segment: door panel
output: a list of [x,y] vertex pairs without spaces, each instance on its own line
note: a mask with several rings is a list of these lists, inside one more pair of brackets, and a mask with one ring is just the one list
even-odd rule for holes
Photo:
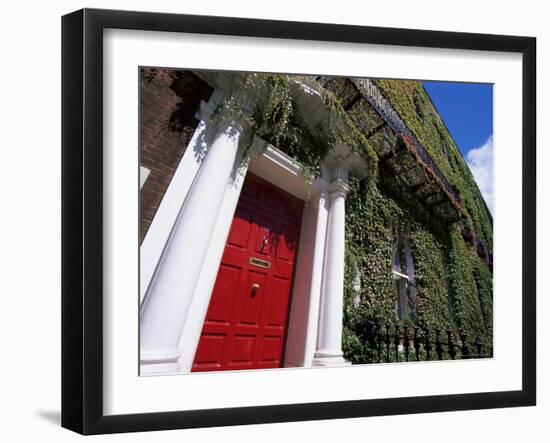
[[220,362],[222,359],[224,349],[227,336],[224,334],[214,334],[208,333],[202,335],[201,340],[202,346],[197,351],[195,358],[195,364],[205,370],[209,368],[213,370],[220,367]]
[[[248,287],[251,294],[243,294],[241,306],[241,312],[238,320],[238,324],[247,326],[251,325],[260,327],[260,317],[264,300],[264,296],[266,288],[267,273],[264,273],[250,270],[248,274],[248,281],[244,288],[245,292]],[[259,285],[258,289],[252,289],[254,285]]]
[[247,221],[251,219],[251,212],[241,208],[240,207],[234,218],[230,232],[228,236],[227,244],[239,249],[244,250],[247,248],[247,243],[249,239],[250,235],[250,230],[252,225]]
[[272,368],[281,366],[295,261],[300,230],[303,202],[269,183],[249,173],[244,184],[226,244],[207,313],[192,370],[199,371],[238,369]]
[[218,271],[220,284],[216,285],[212,295],[216,302],[210,304],[209,311],[207,316],[210,322],[219,323],[229,325],[232,308],[239,285],[241,269],[237,267],[233,267],[222,263]]
[[275,277],[272,282],[272,289],[268,303],[269,303],[267,311],[267,318],[266,325],[271,327],[284,328],[289,298],[279,296],[282,294],[290,293],[290,281],[287,279]]

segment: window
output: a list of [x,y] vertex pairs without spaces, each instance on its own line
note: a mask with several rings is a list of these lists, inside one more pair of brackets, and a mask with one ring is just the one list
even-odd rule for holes
[[143,186],[147,179],[151,171],[147,168],[143,166],[140,165],[140,191],[143,187]]
[[414,280],[414,266],[408,238],[401,233],[396,237],[398,238],[394,247],[393,276],[395,287],[396,300],[395,305],[396,319],[403,321],[408,319],[413,320],[416,314],[416,288]]

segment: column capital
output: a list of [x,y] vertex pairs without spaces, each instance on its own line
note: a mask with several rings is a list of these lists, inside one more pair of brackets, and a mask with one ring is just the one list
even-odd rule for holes
[[339,180],[343,182],[347,182],[349,174],[350,166],[348,163],[347,159],[344,158],[331,152],[323,161],[321,167],[321,175],[326,181],[330,183],[334,181]]
[[321,167],[321,174],[325,180],[331,182],[338,179],[347,183],[351,171],[356,176],[361,178],[366,176],[367,168],[366,162],[362,157],[347,146],[341,143],[337,143],[329,151],[323,161]]
[[349,187],[345,181],[341,179],[336,179],[328,184],[327,190],[332,198],[341,197],[345,199],[349,191]]
[[195,116],[197,119],[213,123],[219,127],[219,131],[223,131],[230,127],[235,128],[242,132],[248,129],[250,119],[252,115],[255,101],[255,97],[242,87],[235,87],[228,89],[218,88],[214,90],[208,102],[201,102],[200,107]]

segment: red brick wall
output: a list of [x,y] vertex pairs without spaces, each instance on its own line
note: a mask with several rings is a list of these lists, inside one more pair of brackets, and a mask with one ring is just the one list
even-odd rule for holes
[[151,171],[140,193],[140,245],[143,240],[160,204],[168,186],[198,123],[194,116],[201,100],[207,100],[211,93],[211,88],[194,74],[189,71],[173,70],[153,68],[140,68],[140,163]]

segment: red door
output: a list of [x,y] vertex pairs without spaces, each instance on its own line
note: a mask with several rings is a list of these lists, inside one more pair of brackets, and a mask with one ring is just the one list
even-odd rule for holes
[[249,173],[246,178],[228,237],[193,364],[192,371],[234,370],[266,368],[281,367],[294,267],[300,230],[303,202],[269,183]]

